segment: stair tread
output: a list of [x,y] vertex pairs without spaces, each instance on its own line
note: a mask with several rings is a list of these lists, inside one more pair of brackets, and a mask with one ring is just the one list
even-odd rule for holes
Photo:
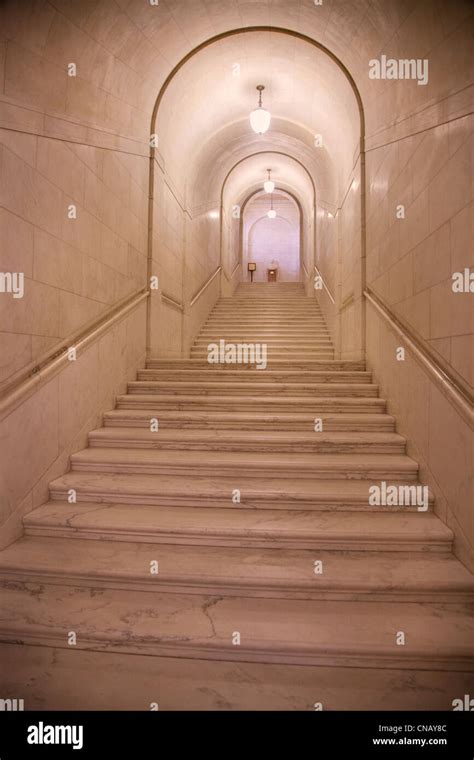
[[[196,477],[183,475],[143,474],[137,475],[70,471],[51,482],[51,490],[75,488],[78,490],[90,488],[101,489],[104,493],[109,492],[113,498],[114,492],[132,492],[143,496],[156,493],[176,495],[184,492],[205,496],[211,494],[216,498],[228,500],[235,486],[235,477],[228,477],[215,474],[211,477]],[[264,494],[275,499],[287,495],[294,499],[303,498],[322,501],[328,501],[349,498],[364,503],[368,501],[369,486],[373,485],[373,480],[353,479],[349,480],[327,479],[323,480],[307,478],[297,481],[290,476],[277,480],[261,477],[257,475],[240,487],[242,498]],[[395,479],[389,482],[404,485],[404,481]]]
[[[323,564],[323,573],[316,575],[314,571],[315,555],[313,551],[251,548],[161,545],[157,553],[157,545],[136,542],[92,541],[77,539],[72,553],[69,538],[24,537],[0,553],[0,571],[20,577],[30,577],[34,574],[47,578],[62,579],[67,567],[67,578],[94,582],[99,579],[139,581],[146,587],[159,590],[162,585],[183,583],[198,588],[204,584],[219,587],[276,589],[294,591],[301,589],[315,590],[374,591],[400,591],[408,593],[448,590],[474,592],[474,578],[453,555],[438,556],[419,554],[401,557],[394,553],[318,552],[318,558]],[[150,564],[154,559],[159,561],[159,575],[150,574]]]
[[[0,632],[3,640],[8,638],[67,646],[67,634],[72,630],[77,634],[77,648],[101,648],[184,656],[224,656],[229,659],[264,658],[276,655],[287,661],[309,662],[319,658],[360,656],[371,662],[375,656],[395,662],[463,662],[473,663],[473,622],[462,605],[416,604],[292,600],[227,597],[116,590],[97,590],[92,595],[89,589],[51,585],[42,588],[39,598],[21,585],[13,583],[1,590]],[[399,630],[405,631],[406,642],[404,647],[396,646],[396,637]],[[240,646],[233,646],[232,639],[235,630],[241,634]]]
[[[315,392],[325,390],[329,387],[331,391],[342,390],[347,390],[348,394],[357,390],[366,391],[373,393],[378,393],[378,385],[369,382],[363,383],[331,383],[285,382],[279,383],[275,389],[275,383],[261,382],[257,383],[251,380],[246,380],[245,388],[254,389],[258,392],[270,391],[274,393],[285,390],[295,391],[294,395],[303,390],[311,390]],[[198,380],[188,381],[184,380],[166,381],[153,380],[133,381],[128,382],[128,387],[139,389],[149,387],[158,391],[163,388],[178,389],[198,389],[203,390],[207,389],[216,390],[233,389],[237,391],[243,387],[242,382],[235,382],[223,378],[216,381],[204,380]]]
[[296,431],[292,432],[282,431],[243,431],[205,430],[159,430],[153,433],[148,429],[138,429],[105,427],[96,429],[89,433],[89,438],[97,440],[103,439],[108,440],[119,439],[123,441],[147,441],[159,443],[160,440],[187,441],[225,442],[242,441],[266,443],[276,442],[295,443],[318,443],[331,442],[335,444],[340,443],[349,443],[353,444],[362,443],[386,444],[390,443],[403,445],[406,439],[397,433],[389,432],[314,432]]
[[84,502],[74,504],[51,500],[27,515],[24,519],[26,528],[54,526],[66,528],[72,532],[88,529],[121,533],[133,540],[133,535],[140,534],[149,537],[157,533],[194,535],[204,537],[227,535],[248,538],[252,536],[275,538],[279,535],[318,541],[329,547],[330,541],[360,539],[376,545],[378,541],[394,543],[399,540],[408,543],[424,540],[450,544],[453,532],[431,512],[352,513],[272,510],[250,510],[241,508],[236,505],[231,508],[179,507],[135,505],[106,502]]
[[[301,362],[295,365],[289,360],[285,360],[280,363],[282,369],[305,370],[316,370],[329,369],[335,371],[341,369],[353,371],[361,370],[365,370],[365,361],[330,359],[324,360],[312,360]],[[178,369],[195,368],[206,368],[210,371],[232,369],[236,369],[230,365],[210,365],[206,360],[191,358],[160,358],[152,357],[145,362],[148,369],[170,367]],[[241,366],[242,371],[246,371],[246,365]],[[278,366],[273,366],[272,369],[278,369]]]
[[337,454],[264,452],[177,450],[110,448],[88,448],[71,455],[72,469],[88,467],[112,467],[131,468],[135,470],[150,468],[168,468],[169,472],[174,468],[194,467],[214,470],[220,467],[242,467],[244,478],[266,467],[280,477],[285,469],[290,469],[290,473],[315,471],[321,473],[345,474],[349,472],[366,473],[368,478],[380,471],[385,477],[386,473],[401,473],[411,477],[418,472],[418,464],[406,454]]
[[[369,403],[376,406],[385,406],[386,401],[376,396],[366,397],[349,397],[339,396],[335,397],[327,396],[322,397],[312,396],[280,396],[276,398],[265,395],[249,395],[221,396],[217,393],[212,395],[208,395],[201,397],[194,395],[190,395],[180,394],[178,399],[182,402],[190,400],[194,402],[209,403],[213,401],[222,401],[226,403],[239,402],[247,404],[252,402],[269,406],[281,403],[292,404],[296,406],[311,403],[316,411],[319,403],[330,402],[339,404],[352,405],[356,406],[362,403]],[[173,394],[140,394],[124,394],[117,397],[119,402],[123,400],[129,400],[136,404],[153,401],[165,401],[170,404],[173,399]]]
[[[193,420],[196,424],[208,422],[235,422],[255,424],[260,423],[271,426],[280,422],[297,422],[306,424],[310,430],[314,430],[314,414],[302,412],[276,412],[272,413],[252,412],[239,412],[231,411],[227,412],[199,411],[188,412],[178,411],[161,411],[160,416],[160,422],[187,420]],[[394,425],[395,419],[390,414],[356,413],[325,413],[320,415],[324,426],[331,422],[357,426],[362,425],[381,424]],[[122,409],[116,409],[105,413],[104,417],[105,421],[116,420],[142,420],[149,425],[150,417],[150,411],[137,408],[136,410]]]

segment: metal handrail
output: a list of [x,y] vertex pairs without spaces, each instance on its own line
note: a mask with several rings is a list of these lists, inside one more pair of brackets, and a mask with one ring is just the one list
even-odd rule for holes
[[190,306],[193,306],[195,302],[196,302],[211,283],[220,272],[222,270],[222,266],[219,266],[195,295],[190,302]]
[[431,352],[417,336],[413,334],[410,330],[375,293],[368,287],[364,292],[365,297],[390,326],[393,331],[402,339],[418,361],[429,373],[447,399],[454,405],[471,427],[474,427],[474,397],[467,387],[462,384]]
[[4,416],[30,395],[39,387],[54,376],[61,368],[69,363],[68,352],[73,346],[77,354],[81,352],[130,312],[150,296],[147,287],[142,287],[113,306],[106,312],[63,340],[52,350],[33,365],[29,365],[24,371],[13,380],[2,388],[0,392],[0,417]]

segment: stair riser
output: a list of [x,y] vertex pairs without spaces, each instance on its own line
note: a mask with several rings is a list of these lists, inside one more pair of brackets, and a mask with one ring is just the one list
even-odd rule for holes
[[272,537],[271,540],[262,537],[244,535],[240,536],[207,535],[203,536],[160,532],[141,534],[129,530],[125,533],[111,529],[107,531],[83,528],[79,530],[69,530],[65,528],[35,528],[28,526],[25,530],[25,536],[65,537],[94,540],[107,540],[187,546],[251,547],[265,549],[269,548],[316,551],[328,550],[341,551],[367,551],[412,552],[417,551],[447,553],[451,552],[451,546],[445,542],[429,541],[418,542],[414,541],[392,540],[388,538],[384,541],[378,540],[372,543],[364,539],[336,540],[317,538]]
[[[129,395],[166,395],[177,396],[181,395],[194,396],[212,395],[227,396],[250,396],[254,397],[264,392],[273,393],[276,392],[265,387],[254,387],[250,384],[245,384],[235,387],[228,387],[222,382],[217,386],[209,387],[203,384],[192,387],[167,386],[143,382],[145,383],[129,383],[128,388]],[[328,386],[308,387],[301,385],[296,388],[280,385],[276,387],[278,398],[288,396],[293,398],[297,395],[301,397],[309,396],[313,398],[335,397],[354,398],[378,398],[378,387],[367,384],[361,388],[354,384],[348,384],[347,387],[340,388],[335,385]]]
[[102,438],[96,439],[89,434],[89,444],[91,448],[105,448],[174,450],[213,451],[255,452],[260,453],[268,452],[283,453],[310,453],[333,454],[339,453],[400,454],[405,454],[405,444],[387,443],[364,443],[352,444],[336,443],[332,444],[327,442],[301,443],[289,444],[261,442],[248,443],[244,442],[223,442],[218,440],[213,443],[207,441],[199,442],[191,442],[165,441],[159,440],[147,442],[133,439],[133,435],[126,441],[120,439],[106,440]]
[[[258,344],[266,346],[267,350],[278,351],[296,350],[301,351],[309,350],[312,351],[326,350],[333,351],[332,345],[330,341],[318,340],[307,342],[296,342],[291,340],[285,341],[277,341],[260,338],[254,341],[246,341],[250,345]],[[214,344],[220,345],[220,341],[225,339],[221,335],[214,340],[196,341],[192,348],[192,352],[203,351],[207,353],[212,345],[214,349]],[[226,339],[225,344],[233,344],[246,343],[243,338],[232,340]]]
[[202,347],[207,348],[211,344],[215,343],[220,344],[221,339],[228,343],[258,343],[273,347],[283,346],[288,347],[296,346],[300,347],[320,345],[324,346],[329,345],[332,349],[332,344],[329,336],[322,334],[317,334],[297,337],[291,335],[283,336],[279,334],[274,334],[268,335],[261,333],[247,334],[237,333],[231,334],[222,330],[218,333],[214,333],[206,335],[201,335],[199,339],[194,342],[194,347]]
[[[322,383],[327,384],[356,383],[354,384],[372,383],[372,373],[316,373],[303,375],[299,373],[278,373],[271,369],[261,370],[249,370],[237,371],[229,369],[224,375],[216,373],[212,376],[212,382],[242,382],[242,380],[248,380],[253,383],[260,382],[310,384]],[[186,382],[205,383],[210,381],[209,372],[196,370],[184,370],[178,377],[176,372],[155,370],[145,370],[137,372],[138,382]]]
[[345,398],[335,399],[320,398],[306,401],[302,399],[293,399],[289,401],[283,398],[268,400],[263,397],[258,399],[243,396],[238,401],[212,396],[205,397],[199,396],[186,398],[180,401],[179,396],[174,396],[161,400],[157,400],[152,396],[148,399],[131,394],[127,396],[119,397],[117,403],[117,409],[150,409],[153,413],[161,411],[184,411],[195,410],[204,411],[208,409],[212,411],[243,412],[253,409],[260,411],[266,407],[270,410],[277,412],[292,412],[296,411],[311,414],[318,417],[322,412],[337,413],[342,411],[358,413],[386,413],[386,401],[379,399],[349,399]]
[[252,330],[266,329],[273,330],[287,330],[291,331],[300,329],[305,330],[316,331],[321,330],[327,332],[327,324],[322,320],[313,316],[301,315],[284,315],[276,316],[259,314],[251,315],[250,314],[238,319],[233,319],[229,316],[224,316],[216,315],[209,319],[204,328],[208,331],[216,329],[218,330],[229,328],[239,331],[247,329]]
[[[111,639],[105,642],[101,639],[88,641],[85,635],[79,635],[76,651],[86,651],[146,655],[157,657],[179,658],[240,663],[261,663],[285,665],[347,667],[355,668],[380,667],[397,669],[456,670],[463,672],[473,669],[472,661],[469,657],[454,659],[450,657],[440,658],[431,656],[429,660],[420,653],[419,656],[403,657],[388,653],[384,656],[377,656],[373,653],[341,655],[337,653],[329,654],[323,651],[304,654],[288,650],[265,650],[265,642],[253,642],[256,649],[248,649],[244,646],[237,647],[230,645],[226,647],[194,644],[181,642],[160,644],[150,639],[148,642],[138,640],[134,643],[125,643],[125,638],[115,641]],[[44,636],[17,632],[11,634],[7,631],[0,630],[0,637],[4,643],[10,642],[14,644],[21,638],[23,644],[64,649],[68,648],[65,632],[61,631]]]
[[371,468],[363,469],[350,467],[346,464],[340,468],[335,464],[325,469],[316,463],[313,467],[305,466],[295,461],[288,462],[283,472],[281,465],[274,465],[261,463],[257,460],[247,464],[245,468],[241,464],[236,465],[202,461],[197,465],[193,465],[169,462],[164,464],[143,462],[123,463],[108,463],[104,454],[104,462],[99,463],[83,461],[77,461],[73,456],[71,460],[73,472],[94,472],[130,474],[193,475],[197,477],[215,476],[217,470],[220,477],[230,477],[236,479],[236,483],[256,475],[263,478],[304,478],[344,480],[353,479],[371,480],[376,483],[383,480],[390,482],[397,480],[416,481],[418,474],[417,468],[410,470],[404,468],[400,470],[393,466],[389,468]]
[[210,334],[221,335],[224,333],[243,334],[275,334],[283,337],[287,336],[304,337],[308,335],[320,334],[330,338],[330,335],[324,324],[312,321],[300,320],[296,321],[283,319],[278,321],[264,319],[259,317],[254,320],[243,321],[219,320],[209,322],[206,326],[205,332],[198,334],[203,337]]
[[[90,502],[140,505],[179,508],[230,509],[235,511],[235,504],[230,500],[229,491],[221,491],[217,488],[214,492],[199,496],[190,487],[188,493],[180,492],[173,494],[157,492],[152,494],[134,493],[130,491],[101,491],[91,488],[76,488],[78,503],[86,503]],[[313,500],[293,497],[289,500],[283,496],[271,497],[259,495],[246,496],[244,491],[238,509],[253,509],[291,511],[337,512],[392,513],[417,512],[417,507],[398,507],[370,506],[368,501],[340,499],[328,501],[315,496]],[[50,487],[50,500],[65,502],[68,497],[68,490],[57,487]],[[428,511],[431,512],[434,505],[430,504]]]
[[[340,370],[352,372],[361,371],[365,371],[365,362],[347,362],[338,360],[322,361],[310,361],[305,362],[291,363],[291,365],[286,361],[281,362],[279,366],[276,362],[272,362],[272,371],[276,371],[280,370],[287,371],[323,371],[336,372]],[[148,360],[146,369],[151,370],[153,369],[173,371],[203,369],[207,371],[236,371],[236,367],[231,365],[211,365],[205,360],[196,360],[188,358],[180,359],[163,359]],[[239,369],[243,372],[252,371],[251,367],[247,365],[242,365]]]
[[474,599],[474,592],[460,592],[455,589],[420,592],[415,586],[411,590],[399,589],[355,588],[349,591],[342,588],[314,588],[314,583],[295,585],[285,581],[280,584],[267,585],[254,583],[241,584],[234,582],[217,582],[211,578],[205,579],[194,578],[175,580],[160,577],[159,583],[146,577],[139,579],[128,577],[118,579],[97,574],[84,576],[70,573],[69,577],[49,575],[29,570],[28,575],[12,572],[4,573],[3,577],[8,581],[15,583],[32,583],[44,585],[58,585],[72,587],[89,588],[92,584],[94,588],[143,592],[156,591],[158,584],[160,593],[189,594],[232,597],[240,597],[318,601],[330,601],[415,602],[454,604],[472,603]]
[[[276,361],[287,360],[292,363],[296,361],[308,359],[316,360],[331,360],[334,356],[334,351],[318,350],[307,351],[304,353],[296,349],[290,349],[284,352],[279,350],[269,349],[266,359],[266,366],[270,366]],[[207,351],[196,351],[192,348],[191,353],[191,358],[205,360],[207,359]],[[251,368],[255,368],[255,363],[248,364]],[[231,363],[235,366],[236,363]]]
[[333,348],[331,339],[328,333],[317,331],[303,335],[300,333],[282,333],[278,331],[264,332],[265,331],[241,332],[223,328],[218,330],[214,330],[208,333],[201,333],[198,340],[192,345],[201,345],[206,347],[210,344],[215,343],[220,344],[221,339],[227,343],[257,343],[275,346],[277,344],[281,344],[286,346],[299,345],[329,344]]
[[300,320],[289,319],[273,320],[258,317],[257,319],[241,320],[224,320],[218,319],[209,321],[206,325],[205,331],[199,334],[219,333],[232,331],[236,333],[255,332],[259,333],[262,332],[276,333],[282,335],[295,335],[303,337],[306,333],[310,334],[319,333],[329,336],[325,323],[317,321],[304,319]]
[[[209,419],[210,420],[194,419],[190,417],[185,419],[175,418],[165,418],[161,416],[159,422],[161,430],[198,429],[211,430],[220,430],[263,431],[272,430],[284,432],[288,431],[299,432],[306,432],[314,429],[314,418],[309,418],[305,421],[277,420],[254,420],[250,421]],[[393,420],[389,419],[378,422],[374,421],[366,422],[347,422],[327,421],[323,420],[323,427],[326,432],[358,432],[362,433],[375,432],[394,432],[395,426]],[[150,414],[146,414],[143,418],[138,417],[133,419],[118,415],[114,416],[110,414],[104,416],[104,424],[106,428],[150,429]]]

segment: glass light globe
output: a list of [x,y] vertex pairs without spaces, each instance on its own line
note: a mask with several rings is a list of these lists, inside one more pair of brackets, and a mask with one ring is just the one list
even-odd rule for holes
[[251,112],[250,117],[250,121],[252,129],[258,134],[263,134],[269,129],[271,118],[271,114],[265,109],[260,107]]
[[271,193],[273,192],[275,188],[275,184],[273,181],[269,180],[268,180],[264,182],[264,189],[266,193]]
[[272,219],[276,218],[276,211],[273,209],[272,209],[268,211],[268,216],[271,220]]

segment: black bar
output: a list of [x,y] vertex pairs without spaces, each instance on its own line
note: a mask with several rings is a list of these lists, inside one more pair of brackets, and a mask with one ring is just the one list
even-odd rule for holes
[[[21,760],[25,757],[52,758],[155,758],[175,756],[225,758],[231,756],[271,758],[286,755],[290,758],[330,759],[342,756],[346,758],[448,758],[452,760],[472,760],[474,756],[474,726],[471,712],[185,712],[158,712],[4,712],[0,714],[0,760]],[[69,744],[62,743],[54,744],[46,743],[51,738],[59,742],[69,740]],[[32,741],[42,739],[43,743],[28,743],[28,736]]]

